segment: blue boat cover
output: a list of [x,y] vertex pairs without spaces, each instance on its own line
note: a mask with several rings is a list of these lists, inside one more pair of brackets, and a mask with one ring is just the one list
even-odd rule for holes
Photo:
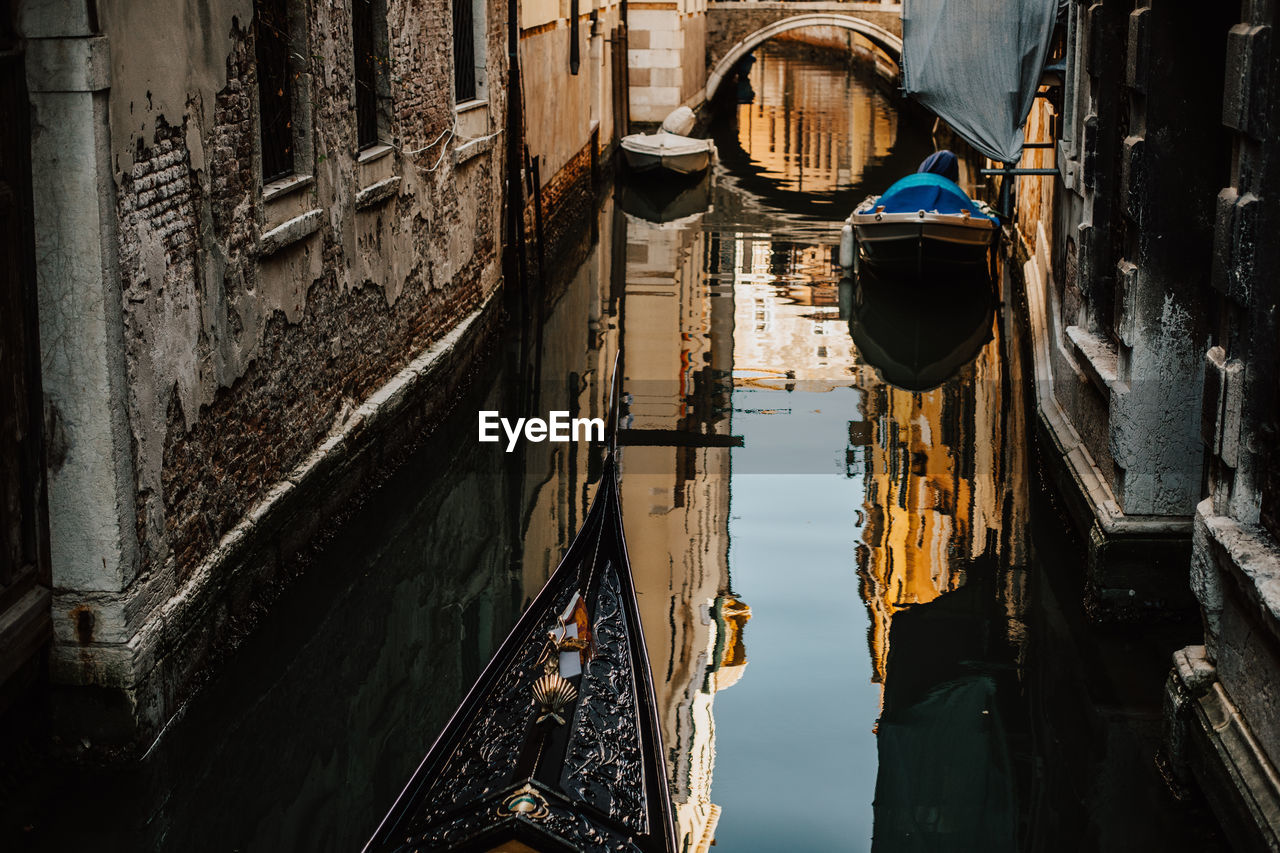
[[875,206],[883,206],[886,213],[913,213],[921,210],[943,214],[957,214],[966,209],[975,217],[985,216],[974,201],[954,182],[940,175],[932,173],[916,173],[899,180],[881,195]]

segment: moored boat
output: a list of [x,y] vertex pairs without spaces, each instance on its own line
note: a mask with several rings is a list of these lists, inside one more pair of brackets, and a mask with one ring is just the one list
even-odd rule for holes
[[624,538],[614,455],[611,451],[588,516],[560,564],[493,657],[376,832],[365,851],[633,851],[637,853],[675,853],[676,841],[652,680]]
[[938,152],[922,164],[921,171],[897,181],[882,194],[867,197],[850,215],[844,239],[855,243],[841,254],[884,270],[921,273],[925,271],[983,264],[999,227],[999,219],[987,204],[970,198],[949,174],[955,174],[954,157],[950,152]]
[[694,115],[688,107],[680,107],[667,116],[659,130],[652,134],[631,134],[621,138],[620,145],[629,168],[636,172],[666,171],[678,175],[692,175],[705,171],[712,163],[715,153],[714,143],[708,139],[700,139],[686,136],[694,127]]

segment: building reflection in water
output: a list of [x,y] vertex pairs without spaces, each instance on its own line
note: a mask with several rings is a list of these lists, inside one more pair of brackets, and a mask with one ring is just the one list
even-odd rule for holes
[[[847,709],[879,729],[875,844],[880,849],[904,849],[903,840],[933,831],[935,839],[1003,838],[1015,805],[1003,734],[979,721],[979,733],[937,723],[949,710],[968,723],[994,709],[995,681],[985,674],[970,676],[949,653],[963,648],[967,661],[1001,659],[1021,633],[1019,566],[1025,550],[1009,541],[1020,536],[1026,510],[1005,479],[1017,463],[1003,448],[1017,444],[1022,424],[1007,408],[990,281],[960,283],[924,304],[915,292],[899,305],[869,281],[842,301],[831,245],[780,229],[752,230],[739,214],[753,205],[730,181],[712,192],[716,203],[703,214],[624,188],[625,242],[624,294],[619,309],[629,428],[649,438],[624,450],[622,486],[624,513],[659,701],[682,845],[705,851],[714,840],[721,812],[711,796],[716,747],[714,697],[741,677],[746,660],[743,628],[751,612],[732,591],[729,567],[731,449],[710,439],[731,439],[737,393],[826,393],[856,388],[860,405],[849,421],[843,471],[862,485],[855,569],[867,616],[871,682],[881,685],[878,704]],[[767,54],[752,72],[757,101],[739,108],[739,142],[779,191],[847,188],[863,180],[864,166],[883,163],[895,149],[898,116],[876,92],[862,87],[834,109],[794,110],[791,98],[811,104],[804,63],[770,63]],[[993,636],[947,638],[948,614],[963,611],[955,626],[993,625],[965,610],[985,605],[994,583],[1010,617]],[[963,825],[953,806],[973,807],[946,787],[982,772],[994,774],[990,783],[969,786],[992,796],[981,833]],[[729,823],[747,823],[756,804],[737,800]],[[966,774],[930,772],[931,760],[954,769],[968,759],[975,762]],[[919,643],[932,632],[945,642],[930,652]],[[783,452],[778,473],[805,456]],[[914,307],[932,315],[912,326]]]
[[850,461],[866,482],[866,520],[858,553],[858,570],[871,620],[868,641],[876,679],[883,685],[882,710],[877,726],[880,763],[876,786],[874,850],[1017,850],[1016,774],[1010,743],[1020,726],[1007,720],[1009,693],[1017,694],[1016,678],[1009,678],[1025,652],[1025,548],[1022,544],[1027,518],[1021,415],[1011,403],[1007,379],[1018,355],[1000,341],[989,280],[984,274],[941,281],[883,281],[865,273],[855,285],[852,334],[868,359],[858,367],[858,384],[865,389],[862,423],[850,423]]
[[627,399],[627,427],[646,440],[624,448],[621,485],[624,518],[670,766],[677,830],[684,850],[705,851],[713,844],[720,810],[710,797],[715,755],[714,698],[742,676],[746,658],[743,629],[751,610],[732,593],[729,570],[729,494],[731,421],[727,391],[718,381],[733,365],[733,302],[701,274],[707,240],[696,212],[673,222],[653,222],[627,214],[623,346],[623,391]]
[[[752,612],[732,585],[729,561],[734,405],[737,394],[779,395],[810,408],[794,396],[856,390],[860,404],[850,414],[842,472],[861,484],[860,526],[854,527],[857,583],[866,610],[871,682],[880,685],[879,702],[848,709],[878,731],[874,845],[881,850],[913,849],[903,839],[928,837],[941,844],[973,837],[998,850],[1014,816],[1013,775],[998,699],[1002,682],[983,666],[1019,654],[1023,502],[1008,485],[1022,423],[1008,405],[989,281],[959,282],[927,303],[871,279],[845,285],[844,303],[828,247],[754,231],[724,221],[716,207],[667,218],[662,200],[626,198],[624,207],[648,212],[657,222],[617,210],[606,214],[598,242],[557,296],[543,335],[541,407],[600,414],[613,354],[621,350],[626,438],[621,483],[625,524],[656,688],[680,840],[691,851],[710,849],[722,819],[712,788],[716,759],[715,697],[743,677],[747,658],[744,631]],[[536,590],[584,514],[595,480],[589,452],[547,443],[526,446],[524,588]],[[736,801],[726,820],[746,822],[749,803]],[[992,599],[1003,603],[998,625],[986,615]]]
[[1004,386],[999,347],[983,345],[993,338],[993,305],[990,281],[986,276],[928,285],[883,280],[864,272],[856,287],[852,336],[873,359],[859,361],[856,381],[863,390],[863,421],[850,423],[850,460],[866,480],[865,524],[857,562],[865,599],[872,616],[869,643],[875,676],[882,684],[886,676],[890,626],[895,613],[928,602],[964,584],[967,564],[999,549],[1007,497],[1000,449],[1005,446]]
[[752,101],[738,106],[738,123],[742,146],[782,190],[798,192],[830,192],[862,183],[863,169],[887,153],[897,137],[899,114],[886,96],[827,63],[780,57],[767,42],[749,73]]
[[[1008,848],[1017,813],[1006,710],[1007,674],[1021,657],[1025,500],[1012,486],[1023,472],[1021,414],[1008,403],[1008,374],[989,280],[941,282],[927,294],[872,279],[840,284],[829,244],[747,214],[758,201],[720,174],[723,186],[696,183],[659,193],[624,185],[594,247],[559,299],[544,331],[542,408],[600,412],[613,353],[621,352],[626,436],[621,483],[624,519],[657,693],[681,845],[707,851],[719,830],[752,823],[756,802],[735,798],[723,827],[712,785],[716,761],[715,697],[744,676],[749,608],[732,585],[729,562],[734,406],[751,406],[750,396],[836,411],[852,388],[859,403],[847,415],[847,447],[818,448],[861,494],[857,525],[837,531],[856,540],[845,570],[865,609],[871,695],[841,713],[878,732],[879,769],[858,765],[851,773],[875,778],[874,847],[879,850]],[[752,71],[758,102],[741,107],[739,135],[752,160],[778,175],[782,188],[857,183],[871,163],[903,160],[896,115],[865,89],[833,111],[783,109],[806,69],[771,65],[767,57]],[[570,447],[542,444],[530,448],[526,490],[525,588],[535,590],[584,513],[595,475]],[[779,474],[816,457],[787,447],[778,454]],[[770,619],[805,621],[761,598]],[[574,317],[590,316],[586,341]],[[733,754],[737,768],[754,759]]]

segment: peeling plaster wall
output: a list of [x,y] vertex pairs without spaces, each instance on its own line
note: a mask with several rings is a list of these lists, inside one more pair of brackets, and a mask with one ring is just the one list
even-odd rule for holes
[[[364,168],[353,160],[355,131],[349,11],[344,4],[310,3],[307,10],[315,179],[305,206],[325,212],[319,232],[264,259],[258,242],[272,214],[261,198],[256,160],[255,75],[251,2],[106,4],[101,11],[103,27],[113,44],[111,111],[132,427],[137,455],[138,529],[147,570],[175,558],[180,579],[264,490],[314,446],[343,411],[368,394],[495,284],[499,187],[491,156],[424,175],[421,165],[442,153],[438,146],[417,159],[393,155],[401,181],[399,195],[374,212],[356,212],[353,199]],[[452,119],[450,43],[431,22],[445,19],[449,6],[438,0],[417,11],[399,2],[389,8],[393,73],[413,71],[393,81],[393,134],[415,149],[447,129]]]
[[[98,347],[123,363],[118,406],[128,423],[120,431],[131,446],[114,456],[132,461],[134,507],[122,510],[120,571],[105,579],[65,572],[55,602],[55,679],[132,688],[166,660],[116,644],[137,644],[167,604],[206,599],[189,585],[209,583],[198,569],[216,556],[218,543],[385,383],[486,301],[498,286],[503,148],[498,130],[505,116],[505,2],[487,4],[485,89],[489,103],[455,126],[449,0],[387,0],[390,103],[385,156],[357,156],[350,4],[302,0],[308,25],[300,79],[311,108],[297,114],[309,131],[312,182],[264,201],[260,164],[253,12],[250,0],[103,0],[98,7],[98,26],[111,51],[104,106],[104,213],[113,223],[115,273],[103,280],[120,289],[103,309],[122,331]],[[182,685],[166,684],[164,701],[144,712],[162,722],[167,704],[181,699]],[[296,238],[277,249],[278,225],[299,222]],[[393,188],[377,197],[356,195],[381,181]]]

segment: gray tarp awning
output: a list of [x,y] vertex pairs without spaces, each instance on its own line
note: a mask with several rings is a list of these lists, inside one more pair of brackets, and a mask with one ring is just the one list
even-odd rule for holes
[[980,152],[997,161],[1014,162],[1019,159],[1023,141],[1023,127],[1035,96],[1058,12],[1058,0],[903,0],[903,90],[940,117]]

